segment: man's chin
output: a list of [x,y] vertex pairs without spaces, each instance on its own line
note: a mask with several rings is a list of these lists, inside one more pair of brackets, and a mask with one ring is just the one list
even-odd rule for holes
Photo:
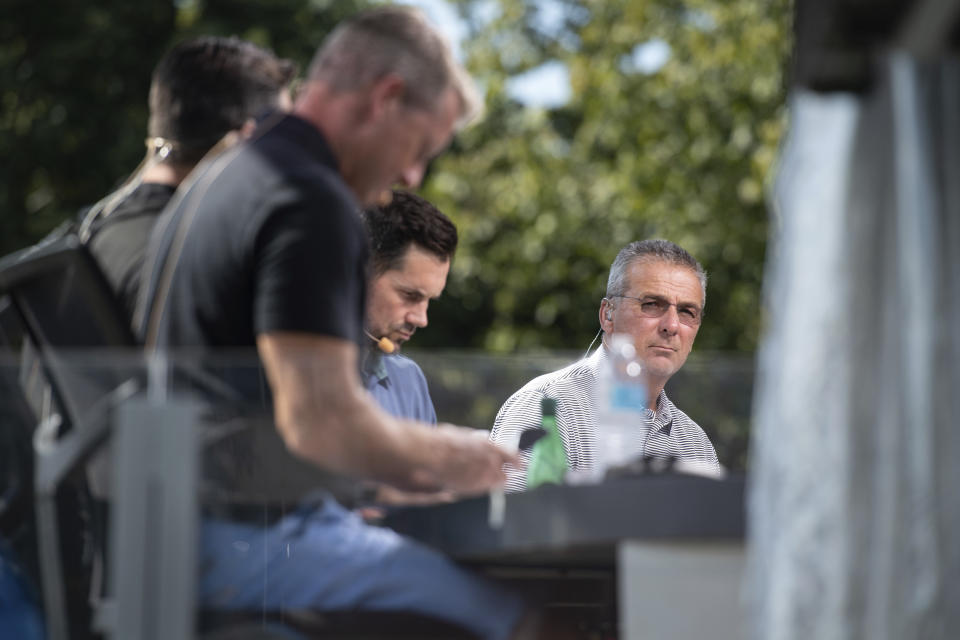
[[403,344],[409,341],[413,336],[412,332],[399,331],[389,335],[390,339],[394,341],[397,344]]
[[673,375],[679,368],[676,364],[667,358],[648,358],[643,364],[647,377],[655,379],[667,379]]

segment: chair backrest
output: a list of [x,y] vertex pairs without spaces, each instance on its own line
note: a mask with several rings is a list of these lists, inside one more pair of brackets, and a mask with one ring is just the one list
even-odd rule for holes
[[15,542],[25,529],[30,529],[33,520],[32,499],[33,462],[32,453],[32,433],[37,420],[27,401],[19,382],[18,357],[22,334],[20,325],[9,298],[0,296],[0,534],[10,542]]
[[[62,621],[57,624],[73,638],[89,637],[91,616],[88,605],[90,565],[88,552],[92,537],[85,526],[90,520],[90,505],[83,482],[71,481],[58,488],[48,502],[64,535],[44,538],[37,522],[42,519],[36,507],[36,465],[33,447],[36,428],[50,408],[30,395],[43,396],[45,383],[29,336],[26,332],[21,318],[9,296],[0,297],[0,483],[0,535],[9,546],[12,557],[5,560],[15,562],[25,577],[24,602],[31,606],[41,600],[48,615],[55,610]],[[40,546],[41,539],[49,540],[47,557],[41,557]],[[47,584],[43,575],[50,575],[51,566],[57,576],[53,585]],[[56,604],[52,605],[50,595],[55,591]],[[55,549],[56,557],[50,557],[49,549]],[[42,599],[38,596],[40,588],[44,591]]]
[[25,314],[26,329],[40,344],[53,344],[63,348],[83,348],[105,346],[136,346],[132,332],[105,277],[84,245],[75,236],[67,235],[47,243],[22,250],[0,260],[0,290],[11,296],[21,312]]
[[79,354],[108,347],[136,354],[136,341],[125,317],[105,277],[84,245],[74,236],[68,235],[47,243],[25,249],[0,260],[0,293],[7,297],[20,318],[26,340],[37,349],[39,359],[58,405],[68,422],[79,419],[109,390],[131,376],[131,370],[140,367],[135,359],[126,358],[125,366],[107,367],[100,356],[83,357]]
[[[16,366],[7,366],[4,379],[18,401],[11,409],[28,408],[26,443],[33,446],[38,434],[33,432],[38,423],[55,426],[54,439],[74,434],[89,415],[103,423],[108,415],[103,410],[103,397],[141,371],[134,337],[107,281],[91,255],[75,236],[65,236],[19,251],[0,260],[0,333]],[[46,455],[28,457],[34,463],[22,465],[18,490],[33,499],[44,602],[51,637],[84,637],[90,633],[90,576],[93,569],[92,545],[99,546],[101,539],[82,464],[93,448],[53,447],[45,446]],[[105,347],[129,351],[123,359],[104,361]]]

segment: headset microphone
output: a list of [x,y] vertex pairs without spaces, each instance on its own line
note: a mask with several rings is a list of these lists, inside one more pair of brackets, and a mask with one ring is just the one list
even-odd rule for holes
[[388,337],[377,338],[365,330],[364,332],[377,346],[383,353],[390,354],[394,353],[397,350],[395,345]]

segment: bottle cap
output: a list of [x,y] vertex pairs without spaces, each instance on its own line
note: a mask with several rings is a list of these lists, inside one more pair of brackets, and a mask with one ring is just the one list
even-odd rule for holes
[[622,333],[612,334],[610,341],[610,350],[614,358],[618,358],[633,359],[636,355],[636,350],[632,336]]
[[557,399],[545,397],[541,399],[541,410],[543,415],[556,415],[557,403]]

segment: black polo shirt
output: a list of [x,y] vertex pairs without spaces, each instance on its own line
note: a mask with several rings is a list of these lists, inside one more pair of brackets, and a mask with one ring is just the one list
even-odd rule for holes
[[176,187],[172,185],[152,183],[142,183],[117,205],[116,209],[93,226],[88,246],[114,291],[124,311],[132,318],[137,300],[145,252],[152,228],[162,211],[174,194]]
[[[140,337],[149,339],[154,332],[157,346],[171,349],[198,348],[203,351],[255,347],[257,334],[277,331],[313,333],[361,342],[365,299],[367,240],[358,212],[361,208],[339,175],[334,156],[316,127],[293,115],[268,117],[250,140],[196,171],[167,207],[151,237],[137,318]],[[151,316],[157,314],[156,331],[149,331]],[[167,284],[164,267],[173,264]]]

